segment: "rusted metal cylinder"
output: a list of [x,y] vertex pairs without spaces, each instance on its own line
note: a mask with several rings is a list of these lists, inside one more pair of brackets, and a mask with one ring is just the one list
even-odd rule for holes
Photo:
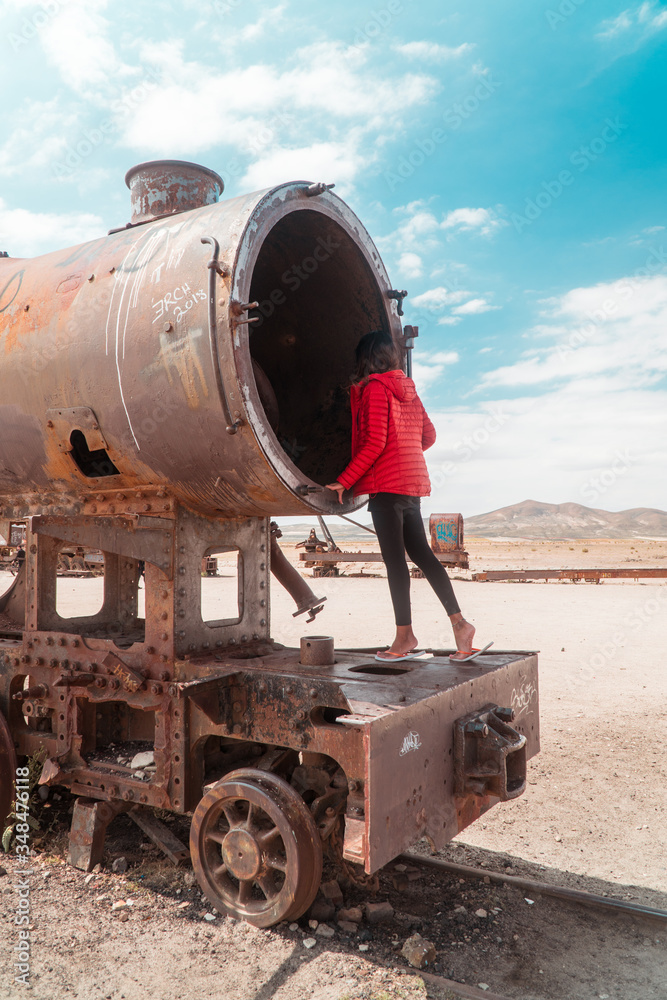
[[335,663],[334,648],[334,638],[327,636],[307,636],[300,639],[300,664],[308,666],[316,666],[331,665]]
[[357,342],[366,331],[382,327],[399,340],[401,328],[386,271],[369,235],[347,205],[329,190],[311,198],[307,182],[295,182],[128,228],[83,245],[30,260],[0,258],[0,515],[19,517],[57,507],[61,513],[77,512],[86,499],[162,490],[192,508],[214,516],[255,516],[344,512],[326,486],[349,461],[350,422],[347,390]]
[[125,180],[131,194],[132,215],[130,222],[134,225],[217,203],[224,189],[224,183],[221,177],[213,171],[197,164],[174,160],[159,160],[138,164],[127,172]]

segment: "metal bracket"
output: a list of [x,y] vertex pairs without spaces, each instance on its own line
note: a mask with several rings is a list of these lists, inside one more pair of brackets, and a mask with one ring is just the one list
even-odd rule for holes
[[244,421],[240,418],[233,420],[220,368],[220,363],[218,355],[217,333],[216,298],[216,274],[221,272],[218,260],[219,248],[219,242],[213,237],[206,236],[201,238],[202,244],[210,244],[213,248],[213,255],[207,266],[209,275],[208,292],[208,308],[209,330],[213,366],[215,371],[217,384],[221,399],[226,423],[226,432],[231,435],[236,434],[239,428],[243,425]]
[[399,290],[393,289],[387,292],[387,296],[388,298],[397,302],[397,310],[398,316],[404,316],[403,305],[404,298],[408,296],[408,290]]
[[508,724],[514,717],[513,710],[488,704],[481,712],[471,713],[456,721],[454,725],[454,764],[455,794],[460,795],[476,794],[497,796],[502,802],[515,798],[524,792],[526,784],[526,737],[520,734]]

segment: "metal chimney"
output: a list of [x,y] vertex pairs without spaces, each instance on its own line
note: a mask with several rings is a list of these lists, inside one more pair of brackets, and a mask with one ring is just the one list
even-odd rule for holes
[[131,224],[136,225],[216,203],[224,189],[224,182],[218,174],[208,168],[191,162],[175,160],[157,160],[141,163],[131,168],[126,174],[125,181],[130,190],[132,211]]

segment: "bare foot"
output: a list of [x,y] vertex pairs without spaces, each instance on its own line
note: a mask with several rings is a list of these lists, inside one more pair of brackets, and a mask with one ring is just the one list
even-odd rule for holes
[[462,659],[472,651],[472,642],[476,631],[474,627],[461,616],[457,621],[452,620],[452,625],[456,642],[457,652],[461,654],[460,656],[453,654],[449,659]]

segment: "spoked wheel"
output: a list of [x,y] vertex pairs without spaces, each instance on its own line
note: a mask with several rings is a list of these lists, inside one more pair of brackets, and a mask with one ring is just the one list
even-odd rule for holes
[[259,927],[268,927],[286,919],[294,919],[303,914],[313,901],[320,885],[322,870],[322,846],[316,825],[308,808],[299,794],[285,781],[272,773],[244,767],[232,772],[213,786],[203,797],[194,813],[190,839],[191,858],[200,886],[211,903],[219,910]]
[[17,764],[14,743],[4,716],[0,712],[0,836],[4,829],[15,795],[14,781]]

